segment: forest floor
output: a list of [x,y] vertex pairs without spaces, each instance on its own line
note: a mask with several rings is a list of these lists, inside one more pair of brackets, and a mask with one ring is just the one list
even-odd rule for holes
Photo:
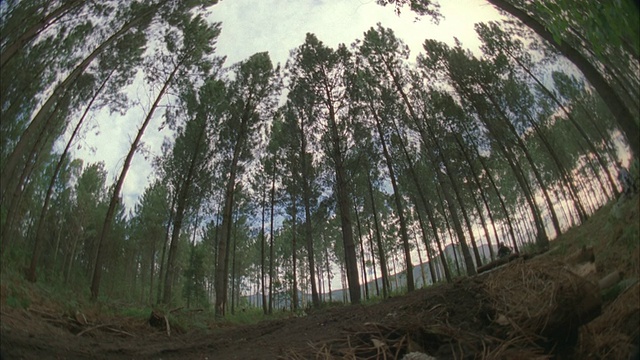
[[[169,326],[151,327],[145,314],[127,316],[91,307],[83,308],[54,300],[39,288],[16,277],[3,274],[0,290],[0,350],[2,359],[332,359],[434,359],[424,355],[417,357],[417,351],[440,359],[627,359],[640,346],[640,296],[639,197],[635,196],[607,204],[580,226],[570,230],[552,242],[548,252],[526,260],[521,257],[505,265],[473,277],[458,278],[454,283],[433,286],[372,304],[336,306],[305,313],[301,317],[285,312],[254,324],[244,324],[216,321],[203,313],[181,309],[168,314]],[[602,290],[597,283],[611,273],[619,277]],[[18,292],[29,297],[28,301],[16,301]]]

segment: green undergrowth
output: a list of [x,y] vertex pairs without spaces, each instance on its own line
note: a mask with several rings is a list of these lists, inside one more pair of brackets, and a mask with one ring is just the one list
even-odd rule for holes
[[148,319],[151,313],[152,309],[149,307],[128,307],[119,311],[119,313],[123,316],[134,318],[144,319]]
[[4,268],[0,276],[0,303],[2,307],[27,309],[33,308],[52,313],[72,315],[85,309],[93,306],[88,299],[88,291],[84,292],[67,286],[60,281],[53,279],[46,281],[40,281],[33,283],[27,281],[21,272],[18,272],[10,268]]
[[629,197],[622,197],[605,205],[593,214],[582,224],[567,231],[551,242],[551,252],[554,256],[563,257],[572,253],[584,246],[593,247],[598,271],[602,276],[612,271],[621,271],[625,274],[625,278],[638,278],[640,270],[639,254],[640,250],[640,217],[639,194]]

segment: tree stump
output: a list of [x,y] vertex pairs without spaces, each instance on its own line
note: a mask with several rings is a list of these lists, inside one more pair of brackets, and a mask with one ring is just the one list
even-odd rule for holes
[[151,327],[157,328],[163,330],[165,329],[165,318],[163,314],[153,309],[149,318],[148,322]]

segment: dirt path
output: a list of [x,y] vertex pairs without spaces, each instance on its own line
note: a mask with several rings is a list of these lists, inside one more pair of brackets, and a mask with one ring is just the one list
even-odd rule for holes
[[[2,326],[0,346],[3,359],[259,359],[359,358],[401,359],[406,353],[416,351],[427,353],[439,359],[502,359],[552,355],[571,359],[583,346],[576,337],[552,341],[539,341],[525,332],[517,333],[512,325],[502,322],[485,287],[490,275],[420,290],[406,296],[389,299],[381,303],[367,306],[342,306],[318,311],[305,316],[274,320],[246,326],[217,326],[210,329],[168,334],[163,330],[156,329],[141,320],[104,318],[94,325],[79,325],[78,320],[34,308],[29,310],[2,309]],[[636,285],[625,305],[629,310],[621,316],[628,320],[634,313],[637,319],[640,287]],[[623,333],[628,342],[633,333],[632,326]],[[508,314],[515,321],[519,321],[515,315]],[[609,319],[605,323],[616,324]]]
[[461,284],[440,286],[418,291],[407,296],[389,299],[383,303],[367,306],[342,306],[319,311],[300,317],[267,321],[254,325],[218,327],[206,331],[196,331],[168,336],[166,332],[153,328],[147,324],[129,319],[112,320],[97,326],[86,326],[84,332],[78,332],[79,327],[69,325],[77,320],[33,309],[32,311],[3,309],[2,320],[1,347],[4,359],[59,358],[95,358],[124,359],[140,358],[167,359],[272,359],[285,356],[293,357],[314,351],[313,345],[340,340],[349,334],[365,333],[366,331],[418,327],[434,308],[447,306],[453,321],[464,321],[467,326],[481,328],[484,323],[477,314],[473,314],[475,305],[462,303],[474,298],[475,286],[471,281]]

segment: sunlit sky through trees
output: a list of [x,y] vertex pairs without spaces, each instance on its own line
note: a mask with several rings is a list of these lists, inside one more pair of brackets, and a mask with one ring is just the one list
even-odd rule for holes
[[[393,30],[410,48],[412,62],[421,51],[424,39],[434,39],[453,44],[456,37],[464,46],[477,53],[480,43],[474,30],[474,23],[501,19],[499,12],[483,0],[468,0],[440,1],[442,17],[437,25],[429,17],[418,17],[406,7],[398,16],[392,6],[382,7],[373,0],[336,0],[332,1],[316,0],[303,1],[291,0],[225,0],[210,8],[207,19],[213,22],[222,22],[222,32],[218,40],[217,55],[226,57],[225,68],[245,59],[257,52],[268,51],[273,63],[284,66],[291,50],[303,44],[306,33],[313,33],[328,46],[335,48],[341,43],[348,45],[363,37],[364,32],[378,23]],[[106,109],[96,114],[93,128],[76,147],[75,156],[83,159],[86,164],[103,160],[109,173],[109,180],[113,181],[121,169],[124,158],[140,123],[152,101],[153,95],[144,85],[141,76],[130,89],[132,99],[139,102],[125,114],[110,114]],[[162,120],[160,115],[156,115],[144,137],[144,151],[138,152],[127,175],[123,190],[124,201],[128,209],[132,208],[154,174],[151,163],[152,159],[160,154],[163,138],[172,136],[167,130],[158,131]]]

